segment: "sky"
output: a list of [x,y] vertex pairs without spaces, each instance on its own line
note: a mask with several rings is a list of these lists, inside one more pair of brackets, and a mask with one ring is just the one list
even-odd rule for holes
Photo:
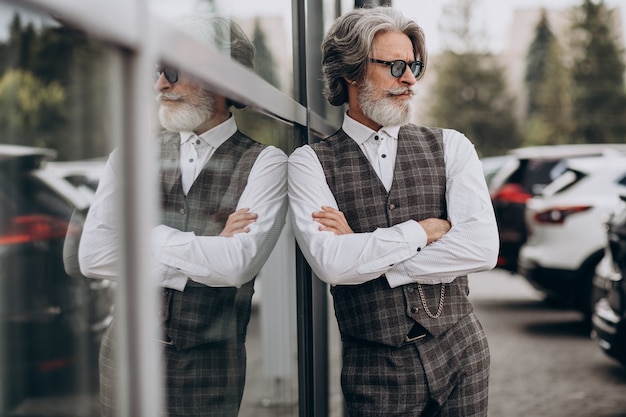
[[[508,26],[512,23],[513,13],[516,9],[534,9],[543,7],[551,9],[562,9],[581,4],[581,0],[476,0],[480,11],[477,15],[478,26],[484,29],[489,39],[489,49],[494,52],[499,52],[503,47],[503,43],[507,38]],[[394,7],[400,10],[407,16],[412,18],[424,29],[428,49],[431,53],[440,51],[445,47],[439,28],[439,24],[444,6],[452,0],[392,0]],[[622,18],[622,25],[626,43],[626,0],[605,0],[605,4],[610,7],[619,7]]]
[[[507,37],[507,27],[511,24],[514,10],[545,7],[550,8],[561,9],[580,4],[582,0],[476,0],[476,4],[479,8],[478,20],[490,40],[489,49],[494,52],[500,52]],[[442,10],[447,4],[454,3],[454,0],[392,0],[393,7],[402,11],[405,15],[414,19],[425,31],[428,49],[431,54],[439,52],[445,47],[439,30],[439,22],[443,15]],[[263,1],[237,0],[215,0],[218,4],[223,3],[224,7],[243,17],[259,14],[270,14],[290,13],[288,6],[291,3],[287,0],[267,0]],[[605,0],[605,4],[610,7],[620,6],[622,25],[626,40],[626,0]],[[354,4],[354,0],[341,0],[343,9],[347,10]],[[169,0],[149,0],[155,3],[165,2]],[[192,0],[178,0],[182,1],[194,1]]]
[[[490,50],[497,53],[501,50],[507,37],[507,26],[511,25],[514,9],[537,8],[543,7],[561,9],[580,4],[581,0],[476,0],[479,8],[478,19],[479,28],[483,29],[488,36]],[[445,5],[449,4],[455,0],[392,0],[394,7],[402,11],[405,15],[414,19],[425,31],[428,49],[431,54],[439,52],[445,47],[439,28],[439,23],[443,15],[442,11]],[[224,9],[233,10],[234,14],[243,17],[262,15],[276,16],[282,14],[286,14],[287,23],[291,17],[290,0],[214,0],[218,5],[223,4]],[[148,4],[165,13],[187,10],[198,0],[178,0],[174,3],[170,0],[148,0]],[[626,0],[605,0],[605,4],[611,7],[620,7],[622,26],[626,44]],[[0,26],[6,30],[12,14],[11,10],[0,2]],[[352,0],[341,0],[343,9],[347,10],[355,2]],[[4,38],[7,34],[0,32],[0,38]]]

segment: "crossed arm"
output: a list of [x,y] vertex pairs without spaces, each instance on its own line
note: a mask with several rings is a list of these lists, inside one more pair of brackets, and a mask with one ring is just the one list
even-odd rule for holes
[[[313,212],[312,217],[315,222],[320,223],[319,230],[331,232],[337,235],[349,234],[354,233],[348,224],[343,212],[329,206],[322,206],[320,211]],[[451,225],[449,221],[436,218],[430,218],[418,222],[425,232],[427,237],[427,244],[430,244],[438,240],[446,234],[451,229]]]
[[444,148],[449,145],[446,150],[446,196],[448,211],[448,220],[426,219],[419,222],[412,220],[368,233],[354,233],[339,210],[335,199],[326,182],[324,173],[314,151],[307,146],[296,149],[289,158],[289,198],[295,234],[304,255],[319,278],[332,285],[354,285],[366,282],[385,274],[392,287],[416,282],[427,283],[450,282],[458,276],[493,268],[498,254],[498,238],[495,217],[485,182],[481,164],[471,143],[459,132],[447,131],[444,135]]

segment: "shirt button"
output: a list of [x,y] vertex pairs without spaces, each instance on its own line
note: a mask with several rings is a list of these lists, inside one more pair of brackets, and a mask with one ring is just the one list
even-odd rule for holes
[[419,308],[414,306],[412,307],[411,307],[410,311],[415,314],[416,313],[419,311]]
[[200,145],[201,142],[198,138],[195,143],[198,145]]
[[421,247],[418,247],[417,250],[417,252],[420,252],[421,251]]
[[183,208],[182,207],[179,211],[179,213],[184,215],[186,212],[187,211]]
[[382,154],[381,156],[382,158],[386,158],[386,154]]
[[192,159],[191,157],[189,160],[190,163],[193,163],[194,161],[193,157]]
[[374,138],[375,140],[379,140],[379,136],[377,134]]

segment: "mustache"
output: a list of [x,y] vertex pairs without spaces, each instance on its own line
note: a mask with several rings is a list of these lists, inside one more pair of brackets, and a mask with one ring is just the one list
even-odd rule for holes
[[182,94],[167,92],[162,92],[156,95],[156,101],[160,103],[164,100],[177,101],[184,101],[185,96]]
[[386,91],[388,95],[393,96],[407,94],[409,94],[411,97],[415,95],[415,93],[413,89],[409,87],[405,87],[399,86],[401,87],[396,87],[389,89]]

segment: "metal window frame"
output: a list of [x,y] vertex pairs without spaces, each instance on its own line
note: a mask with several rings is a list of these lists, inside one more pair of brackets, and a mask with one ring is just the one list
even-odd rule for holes
[[[120,137],[114,139],[123,154],[122,176],[125,180],[122,195],[123,231],[121,275],[132,279],[120,279],[120,295],[116,308],[121,319],[117,328],[119,333],[120,411],[122,416],[151,417],[162,414],[162,396],[154,394],[163,391],[157,339],[159,333],[157,294],[147,295],[145,289],[150,288],[148,238],[151,226],[156,222],[157,188],[152,174],[157,167],[152,157],[156,151],[146,128],[152,122],[147,103],[151,102],[153,93],[145,81],[146,74],[150,74],[157,57],[178,63],[179,68],[196,76],[220,93],[274,117],[294,125],[298,144],[310,143],[333,132],[336,128],[308,106],[309,101],[322,112],[316,55],[306,48],[306,44],[319,45],[322,35],[317,31],[311,35],[307,28],[316,25],[315,16],[321,12],[321,2],[292,0],[292,10],[294,45],[294,85],[297,97],[292,99],[251,71],[177,30],[171,25],[151,13],[148,0],[0,0],[49,13],[122,50],[123,75],[119,74],[118,87],[122,94]],[[328,354],[326,285],[316,278],[298,249],[296,263],[298,319],[298,352],[299,416],[328,416]],[[183,43],[189,47],[184,48],[175,47]]]

